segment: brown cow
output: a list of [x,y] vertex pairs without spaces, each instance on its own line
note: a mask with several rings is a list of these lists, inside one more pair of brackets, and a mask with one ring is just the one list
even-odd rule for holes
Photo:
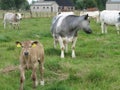
[[23,85],[25,78],[25,69],[32,69],[32,73],[31,77],[33,81],[33,85],[34,89],[38,84],[37,77],[37,69],[39,64],[39,66],[41,77],[41,82],[40,80],[41,85],[44,85],[44,81],[43,77],[44,71],[44,49],[42,44],[37,41],[29,41],[19,42],[17,41],[16,43],[17,47],[22,47],[21,53],[20,56],[20,68],[19,66],[20,70],[20,90],[23,90]]

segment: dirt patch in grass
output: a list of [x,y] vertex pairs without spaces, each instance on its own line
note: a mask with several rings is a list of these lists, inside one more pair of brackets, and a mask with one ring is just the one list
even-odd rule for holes
[[18,70],[19,66],[14,66],[10,65],[12,66],[8,66],[4,68],[0,69],[0,73],[7,73]]

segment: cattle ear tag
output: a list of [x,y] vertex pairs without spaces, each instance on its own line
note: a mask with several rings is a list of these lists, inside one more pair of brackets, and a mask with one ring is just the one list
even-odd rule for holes
[[17,47],[21,47],[21,46],[18,42]]
[[33,44],[32,47],[36,47],[36,44]]

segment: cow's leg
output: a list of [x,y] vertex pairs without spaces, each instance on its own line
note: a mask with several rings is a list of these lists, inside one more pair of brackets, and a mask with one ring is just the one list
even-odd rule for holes
[[102,34],[105,33],[105,25],[103,21],[101,24]]
[[101,22],[100,21],[100,19],[98,15],[96,18],[97,23]]
[[114,25],[116,26],[117,34],[119,34],[120,33],[119,24]]
[[19,31],[20,27],[19,23],[18,22],[17,27]]
[[13,29],[16,29],[16,24],[13,24]]
[[58,40],[60,45],[61,51],[61,58],[64,58],[64,50],[65,46],[64,46],[62,38],[59,36]]
[[54,37],[54,48],[56,48],[57,42],[58,42]]
[[104,24],[104,28],[106,35],[107,33],[107,24]]
[[77,39],[77,37],[75,37],[73,38],[72,47],[72,58],[75,58],[76,57],[75,52],[75,47]]
[[42,85],[44,85],[44,62],[40,62],[39,69],[40,67],[40,74],[41,78],[40,83]]
[[68,51],[68,43],[66,41],[65,46],[65,50],[67,54]]
[[63,43],[65,47],[65,51],[67,54],[68,50],[68,45],[67,38],[64,42],[63,40]]
[[13,23],[11,23],[10,28],[15,29],[15,24]]
[[35,89],[38,84],[36,70],[37,72],[37,66],[36,63],[33,67],[32,74],[33,85],[33,89],[34,87]]
[[20,67],[20,90],[24,90],[23,89],[25,77],[25,72],[23,67],[21,65]]

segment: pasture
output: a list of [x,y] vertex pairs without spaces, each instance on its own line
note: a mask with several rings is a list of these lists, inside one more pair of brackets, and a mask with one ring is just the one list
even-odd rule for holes
[[[78,39],[76,45],[76,58],[72,59],[71,56],[70,46],[68,53],[65,53],[65,58],[63,59],[60,58],[60,49],[58,44],[57,49],[53,49],[53,39],[51,34],[50,31],[51,22],[52,18],[34,18],[30,19],[23,19],[21,22],[21,26],[20,30],[18,30],[8,29],[4,30],[2,22],[2,19],[0,19],[0,71],[2,71],[4,68],[11,69],[7,67],[16,66],[20,65],[19,64],[19,59],[20,51],[21,49],[16,47],[15,43],[16,41],[33,40],[38,40],[44,45],[45,53],[45,77],[44,75],[45,82],[45,86],[43,86],[39,85],[36,89],[37,90],[120,90],[120,37],[116,32],[115,27],[110,26],[109,28],[108,26],[108,34],[101,34],[100,25],[101,24],[96,24],[96,23],[93,19],[91,22],[91,26],[93,30],[93,34],[90,35],[86,34],[82,31],[79,32]],[[7,72],[3,73],[3,72],[0,72],[0,89],[3,90],[18,90],[20,85],[19,78],[20,74],[18,70],[13,70],[15,71]],[[31,71],[27,71],[26,74],[26,78],[24,86],[24,90],[32,90],[32,81],[30,77],[31,73]]]

